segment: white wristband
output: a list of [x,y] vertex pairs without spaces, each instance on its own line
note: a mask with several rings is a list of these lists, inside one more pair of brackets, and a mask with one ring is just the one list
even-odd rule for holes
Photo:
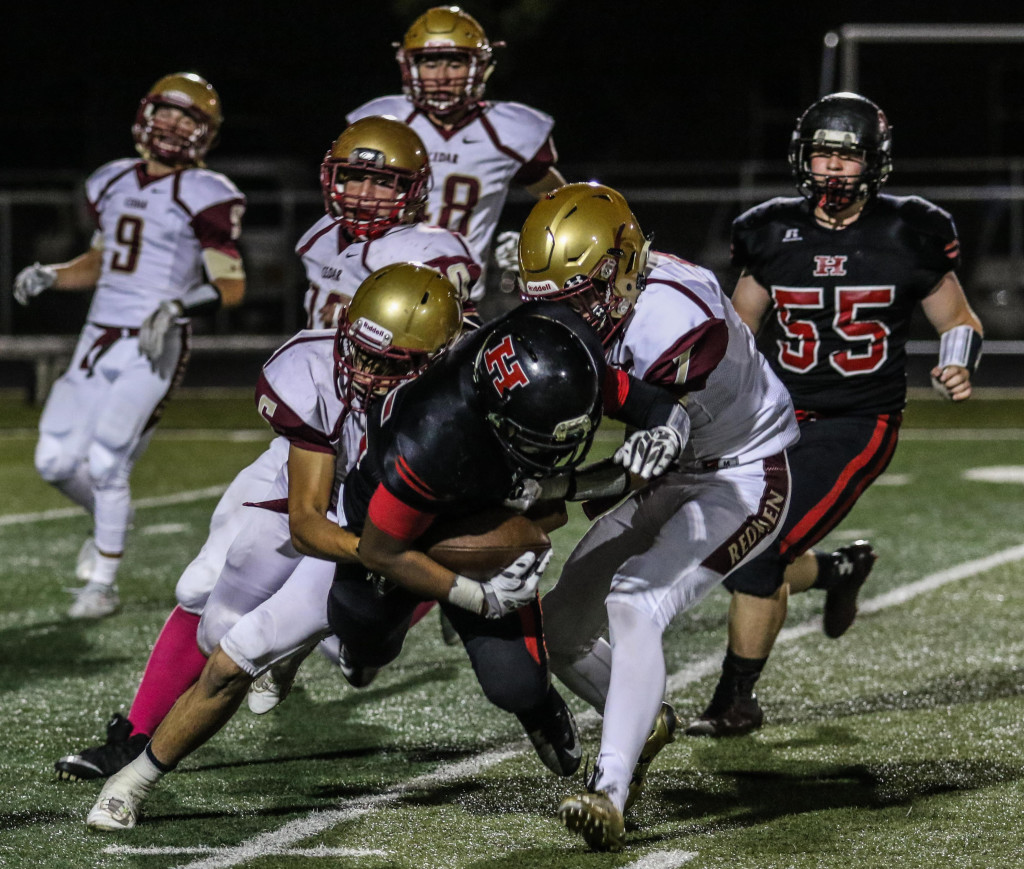
[[447,600],[454,605],[479,615],[483,614],[486,604],[484,592],[480,583],[460,575],[456,575],[452,586],[448,594]]
[[960,325],[948,330],[940,335],[940,344],[938,365],[941,369],[951,365],[967,368],[972,374],[976,369],[981,354],[982,338],[970,325]]

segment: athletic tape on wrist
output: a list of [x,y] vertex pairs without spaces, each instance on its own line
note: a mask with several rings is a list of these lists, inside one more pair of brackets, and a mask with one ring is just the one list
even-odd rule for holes
[[938,364],[940,368],[952,365],[966,368],[972,373],[976,370],[980,359],[983,340],[981,335],[968,325],[959,325],[945,332],[940,337],[940,344]]

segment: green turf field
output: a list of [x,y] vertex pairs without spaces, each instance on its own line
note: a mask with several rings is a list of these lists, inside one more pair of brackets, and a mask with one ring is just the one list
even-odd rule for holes
[[[227,728],[162,781],[137,829],[114,836],[87,833],[83,822],[99,784],[56,782],[51,770],[55,758],[98,741],[111,712],[128,709],[152,641],[172,605],[175,580],[202,543],[217,493],[268,441],[247,395],[178,399],[133,478],[136,519],[120,581],[123,612],[97,624],[67,622],[74,556],[90,524],[37,479],[31,464],[37,411],[12,399],[0,400],[0,600],[0,867],[358,867],[362,869],[628,867],[1002,867],[1024,865],[1024,433],[1024,402],[973,401],[963,406],[913,399],[891,470],[862,500],[828,544],[869,536],[882,555],[864,590],[862,615],[846,637],[831,642],[819,631],[821,596],[814,591],[793,599],[787,628],[759,685],[767,725],[755,735],[727,741],[680,738],[658,757],[647,794],[627,822],[628,848],[620,854],[593,854],[556,824],[558,800],[582,785],[551,776],[528,748],[516,722],[485,702],[460,649],[443,646],[434,614],[411,631],[404,654],[369,687],[357,693],[317,655],[307,662],[288,701],[263,718],[242,709]],[[723,651],[727,595],[719,590],[673,625],[666,638],[670,699],[685,720],[699,712],[710,694]],[[550,580],[585,524],[577,513],[557,535]],[[600,722],[573,698],[588,752],[597,749]],[[611,429],[600,446],[607,450],[617,434]]]

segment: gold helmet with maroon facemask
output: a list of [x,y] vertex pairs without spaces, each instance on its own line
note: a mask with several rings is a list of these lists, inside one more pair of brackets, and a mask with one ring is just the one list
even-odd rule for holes
[[340,394],[350,410],[363,411],[371,399],[385,394],[398,385],[419,375],[431,360],[448,349],[460,334],[462,319],[461,302],[453,285],[435,270],[419,263],[398,263],[379,268],[362,282],[340,319],[336,344],[336,361]]
[[614,189],[595,183],[572,183],[545,194],[534,206],[523,225],[519,241],[519,263],[522,300],[566,300],[595,330],[606,343],[631,310],[644,286],[650,240],[641,230],[626,200]]
[[[390,116],[373,116],[357,120],[343,131],[326,154],[321,167],[321,188],[327,213],[337,218],[352,238],[360,240],[376,237],[391,227],[421,219],[429,191],[430,173],[427,151],[419,136],[409,126]],[[346,194],[346,182],[367,179],[378,185],[391,187],[396,193],[386,200],[371,193]]]
[[[202,77],[194,73],[177,73],[163,77],[154,84],[140,103],[132,130],[136,148],[143,158],[171,166],[201,165],[207,151],[214,145],[223,119],[220,99],[215,89]],[[193,121],[186,130],[178,123],[164,119],[157,112],[162,107],[178,109]]]
[[[482,99],[486,82],[494,68],[492,56],[494,47],[504,43],[491,43],[480,24],[471,16],[456,6],[438,6],[430,9],[415,20],[406,33],[396,55],[402,74],[403,90],[418,109],[442,117],[455,113]],[[433,59],[455,56],[465,61],[467,69],[466,79],[460,92],[452,92],[444,88],[427,87],[419,76],[418,64]]]

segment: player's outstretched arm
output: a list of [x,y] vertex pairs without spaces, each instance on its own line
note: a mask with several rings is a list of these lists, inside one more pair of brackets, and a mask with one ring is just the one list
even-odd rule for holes
[[15,280],[13,290],[14,297],[21,305],[27,305],[30,299],[49,288],[66,291],[84,290],[93,288],[99,279],[102,265],[102,251],[98,248],[92,248],[85,253],[66,263],[50,265],[43,265],[38,262],[21,270]]

